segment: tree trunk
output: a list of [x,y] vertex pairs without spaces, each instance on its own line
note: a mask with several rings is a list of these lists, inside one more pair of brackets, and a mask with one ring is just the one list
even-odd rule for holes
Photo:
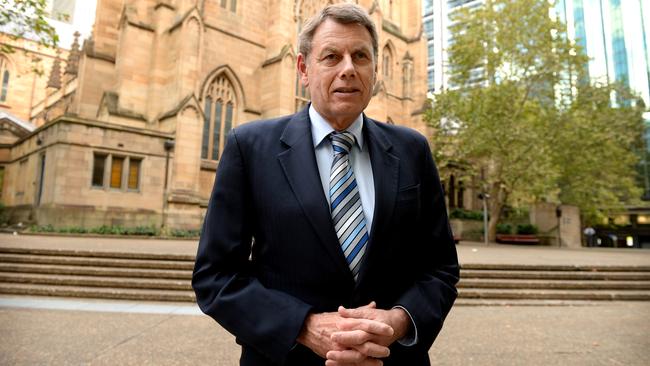
[[504,207],[507,197],[507,195],[500,183],[494,183],[490,191],[490,196],[488,208],[489,212],[488,233],[488,238],[489,242],[494,242],[496,239],[497,224],[499,223],[502,212],[502,208]]
[[496,238],[497,225],[500,219],[501,207],[503,206],[495,202],[495,203],[490,205],[489,211],[488,232],[488,236],[489,242],[495,242]]

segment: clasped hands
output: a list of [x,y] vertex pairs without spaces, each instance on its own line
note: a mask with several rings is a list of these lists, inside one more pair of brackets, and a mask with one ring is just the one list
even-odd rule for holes
[[410,325],[410,319],[404,310],[399,308],[388,310],[377,309],[374,301],[369,304],[355,309],[347,309],[340,306],[337,312],[320,313],[308,315],[298,338],[298,342],[306,346],[323,358],[327,359],[325,366],[379,366],[383,364],[380,358],[388,357],[390,352],[388,347],[407,333]]

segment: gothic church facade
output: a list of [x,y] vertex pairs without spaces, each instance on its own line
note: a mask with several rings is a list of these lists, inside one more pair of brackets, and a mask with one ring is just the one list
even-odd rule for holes
[[[16,137],[15,141],[0,146],[0,165],[4,170],[1,200],[10,211],[12,220],[35,223],[40,225],[96,227],[102,225],[139,226],[151,225],[173,229],[197,229],[201,224],[226,136],[230,129],[249,121],[294,113],[305,106],[310,98],[298,80],[296,70],[297,35],[304,21],[330,0],[99,0],[92,37],[73,49],[50,70],[50,79],[59,81],[48,87],[44,99],[24,113],[35,128]],[[379,120],[407,126],[428,133],[422,117],[426,101],[426,40],[422,33],[421,1],[358,0],[375,21],[379,32],[378,80],[366,115]]]

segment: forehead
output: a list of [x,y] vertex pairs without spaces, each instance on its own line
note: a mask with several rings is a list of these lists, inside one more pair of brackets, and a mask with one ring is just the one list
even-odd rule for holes
[[363,25],[356,23],[345,24],[339,23],[331,19],[327,19],[317,27],[312,40],[312,47],[317,50],[323,47],[342,47],[346,46],[365,47],[372,50],[372,41],[370,33]]

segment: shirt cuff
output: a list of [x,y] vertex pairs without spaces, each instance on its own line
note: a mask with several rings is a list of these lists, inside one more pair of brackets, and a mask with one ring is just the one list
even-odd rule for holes
[[404,310],[409,317],[412,324],[411,330],[403,337],[397,341],[400,345],[408,347],[416,345],[418,342],[418,334],[416,325],[409,311],[402,306],[398,305],[393,307],[393,309],[398,308]]

